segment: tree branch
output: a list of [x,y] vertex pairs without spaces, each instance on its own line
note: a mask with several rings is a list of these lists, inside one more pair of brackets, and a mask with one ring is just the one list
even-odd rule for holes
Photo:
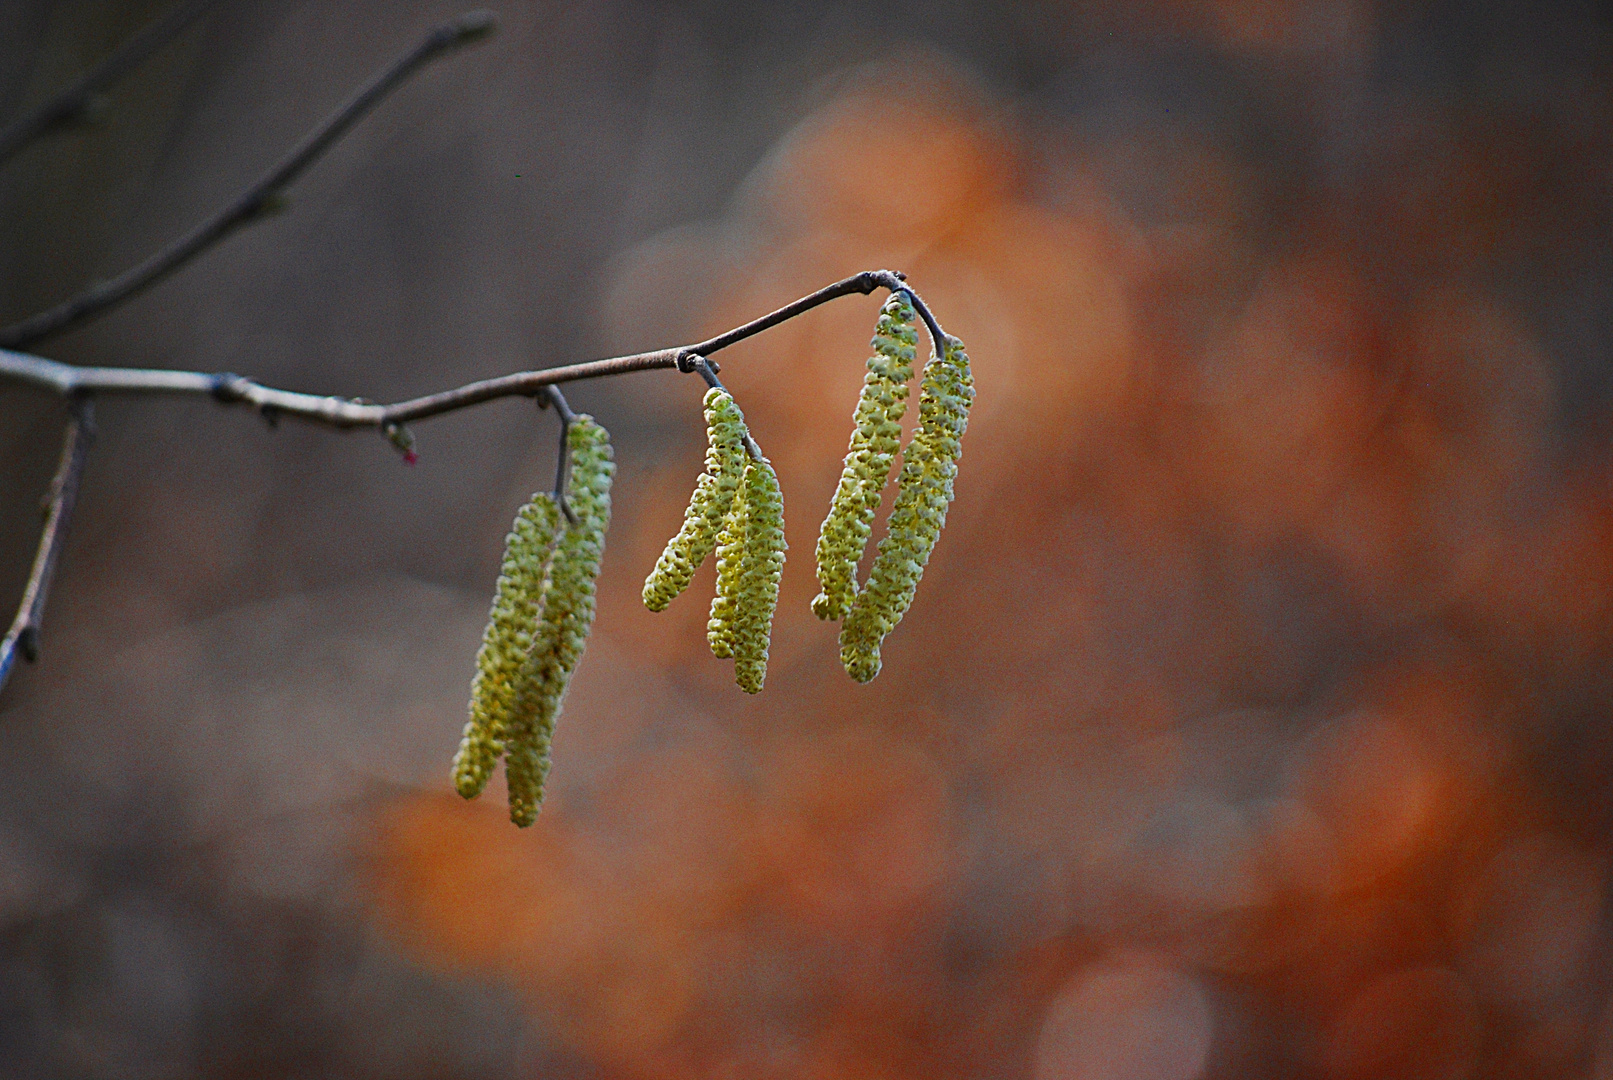
[[411,51],[394,60],[310,133],[272,169],[216,215],[160,251],[110,281],[96,283],[76,297],[0,330],[0,348],[21,348],[71,328],[122,303],[167,276],[240,227],[251,223],[277,207],[277,196],[361,118],[423,65],[459,46],[489,35],[496,25],[492,12],[474,11],[436,27]]
[[945,336],[930,310],[897,273],[882,269],[853,275],[726,333],[696,344],[511,374],[390,405],[333,396],[322,396],[266,387],[239,375],[152,369],[79,367],[0,348],[0,379],[29,384],[64,395],[92,393],[206,395],[226,404],[246,404],[268,417],[291,416],[337,428],[373,427],[386,431],[407,423],[509,396],[535,396],[548,386],[657,368],[696,372],[697,361],[830,301],[848,295],[866,295],[881,287],[901,291],[910,296],[937,343]]
[[102,61],[61,92],[0,131],[0,163],[6,161],[34,140],[88,112],[101,94],[170,42],[218,0],[191,0],[177,5],[127,40]]
[[19,652],[29,662],[36,660],[44,608],[75,503],[93,431],[93,401],[89,396],[79,395],[72,398],[59,466],[50,486],[45,505],[46,517],[34,563],[16,616],[8,632],[0,642],[0,690],[4,687]]
[[[75,498],[90,434],[92,399],[95,394],[206,395],[223,404],[249,404],[268,420],[287,415],[341,429],[368,427],[379,429],[411,459],[412,439],[402,424],[510,396],[542,396],[541,404],[553,407],[562,420],[562,452],[556,492],[564,491],[564,429],[575,417],[557,387],[562,383],[645,370],[674,368],[684,373],[698,373],[710,386],[722,387],[708,356],[839,297],[868,294],[881,287],[906,294],[921,315],[939,352],[947,338],[935,317],[898,272],[879,270],[856,274],[714,338],[692,345],[517,373],[386,406],[356,399],[308,394],[265,387],[240,375],[153,369],[82,367],[0,349],[0,381],[31,385],[69,398],[72,409],[58,472],[52,485],[46,526],[17,617],[0,646],[0,689],[4,686],[18,651],[31,661],[35,655],[43,607]],[[761,449],[747,436],[747,450],[759,461]]]

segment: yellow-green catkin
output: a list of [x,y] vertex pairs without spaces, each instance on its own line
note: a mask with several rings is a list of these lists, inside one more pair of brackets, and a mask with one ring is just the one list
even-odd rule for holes
[[535,494],[518,512],[507,538],[501,569],[472,684],[469,717],[453,767],[453,781],[461,796],[472,799],[484,789],[502,752],[504,735],[543,600],[544,580],[548,563],[560,530],[562,515],[552,495],[544,493]]
[[705,471],[700,475],[678,532],[668,543],[643,587],[643,603],[652,611],[663,611],[688,585],[701,564],[716,546],[724,519],[729,515],[739,488],[745,460],[745,428],[743,415],[731,396],[724,389],[712,388],[705,394],[704,404],[708,433]]
[[866,683],[879,674],[881,642],[905,614],[946,519],[974,388],[968,358],[960,340],[948,336],[942,356],[932,356],[925,368],[920,395],[918,428],[905,451],[887,536],[881,541],[867,585],[855,599],[842,627],[840,638],[842,664],[855,680]]
[[765,680],[772,623],[777,604],[786,548],[781,487],[772,465],[764,458],[746,463],[742,488],[745,510],[739,572],[733,600],[734,612],[732,646],[736,684],[747,693],[759,693]]
[[716,544],[716,588],[710,609],[707,631],[708,644],[713,655],[721,660],[733,657],[738,596],[748,513],[746,492],[743,482],[719,528]]
[[549,563],[541,609],[518,692],[505,730],[504,745],[510,817],[517,826],[532,825],[542,801],[553,731],[572,672],[584,650],[595,612],[595,590],[611,508],[610,493],[615,467],[608,434],[585,413],[571,423],[568,434],[570,477],[567,498],[576,520],[562,532]]
[[840,481],[820,532],[817,548],[817,574],[822,592],[812,601],[813,610],[821,619],[843,619],[857,593],[856,573],[898,449],[916,348],[915,310],[905,293],[896,292],[884,304],[872,342],[874,354],[867,362],[867,372],[854,416],[854,428]]

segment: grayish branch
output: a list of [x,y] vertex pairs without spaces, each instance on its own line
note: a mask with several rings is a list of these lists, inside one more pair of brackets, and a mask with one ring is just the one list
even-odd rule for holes
[[181,267],[238,228],[248,225],[277,207],[280,193],[369,111],[425,64],[463,44],[488,36],[496,25],[491,12],[470,12],[435,28],[414,49],[393,61],[303,139],[285,158],[220,212],[162,250],[110,281],[100,282],[58,305],[0,330],[0,348],[22,348],[77,325],[124,302]]
[[268,418],[295,417],[337,428],[373,427],[385,431],[410,422],[509,396],[535,396],[548,386],[639,371],[672,368],[688,372],[697,371],[696,360],[737,343],[839,297],[868,294],[881,287],[908,293],[938,341],[942,340],[939,324],[897,273],[885,270],[856,274],[710,340],[696,344],[511,374],[386,406],[344,397],[314,395],[265,387],[243,376],[155,369],[78,367],[0,348],[0,379],[37,386],[64,395],[99,393],[178,395],[207,395],[223,403],[248,405]]
[[36,660],[44,608],[74,507],[93,431],[93,400],[87,396],[75,396],[71,402],[60,462],[44,502],[46,516],[35,560],[16,616],[4,639],[0,639],[0,690],[4,687],[18,654],[30,662]]

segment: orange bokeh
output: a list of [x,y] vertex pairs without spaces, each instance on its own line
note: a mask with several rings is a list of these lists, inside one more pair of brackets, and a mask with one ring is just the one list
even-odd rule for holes
[[[834,631],[808,614],[814,534],[836,476],[875,302],[844,301],[724,354],[725,374],[784,481],[790,551],[767,694],[743,703],[701,654],[709,567],[664,616],[637,609],[637,586],[677,517],[698,459],[628,475],[635,508],[611,539],[599,635],[563,724],[591,730],[557,749],[557,794],[529,834],[442,794],[400,799],[372,856],[379,917],[396,939],[433,965],[496,972],[526,992],[544,1029],[613,1076],[855,1078],[981,1074],[1014,1054],[1010,1076],[1192,1078],[1236,1053],[1209,980],[1273,998],[1310,1034],[1278,1055],[1295,1076],[1467,1078],[1481,1060],[1560,1063],[1589,1035],[1589,1012],[1569,1024],[1548,1014],[1581,990],[1605,893],[1606,857],[1560,835],[1559,809],[1526,770],[1543,669],[1567,679],[1605,655],[1613,569],[1612,488],[1592,464],[1549,480],[1557,389],[1545,345],[1460,259],[1490,258],[1512,241],[1498,208],[1534,205],[1528,170],[1506,156],[1492,185],[1491,152],[1528,142],[1426,114],[1413,126],[1452,163],[1442,192],[1363,180],[1362,211],[1390,224],[1366,245],[1341,228],[1331,204],[1305,205],[1280,245],[1257,235],[1248,176],[1212,145],[1139,131],[1066,148],[1058,200],[1033,196],[1020,121],[928,60],[895,81],[887,69],[852,82],[776,147],[720,227],[659,238],[621,272],[647,275],[612,294],[627,322],[652,320],[677,253],[722,258],[738,284],[699,320],[720,329],[861,267],[900,266],[972,352],[979,392],[950,524],[876,684],[854,688],[834,666]],[[1372,32],[1374,5],[1178,4],[1232,50],[1336,48]],[[1094,161],[1169,145],[1173,165],[1153,216],[1107,195]],[[1399,130],[1384,137],[1385,176],[1413,139]],[[630,668],[643,665],[620,694],[588,688]]]

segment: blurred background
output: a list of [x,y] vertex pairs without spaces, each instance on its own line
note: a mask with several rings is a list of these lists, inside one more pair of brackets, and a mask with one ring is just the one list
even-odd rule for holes
[[[702,642],[711,569],[664,615],[644,612],[637,594],[701,467],[700,385],[667,371],[577,386],[570,397],[614,432],[620,468],[596,632],[561,721],[548,805],[530,831],[506,823],[501,779],[475,804],[447,785],[474,655],[509,518],[552,473],[553,418],[513,399],[419,424],[416,468],[374,435],[263,422],[207,402],[107,399],[42,645],[0,698],[0,1074],[19,1077],[1010,1078],[1014,1079],[1613,1077],[1613,786],[1613,367],[1613,25],[1588,1],[1026,0],[1016,3],[579,0],[502,6],[498,37],[432,67],[383,106],[290,191],[291,211],[239,234],[133,304],[35,350],[66,362],[240,371],[281,387],[393,400],[508,371],[698,339],[860,269],[903,269],[973,356],[979,392],[950,523],[877,682],[858,688],[839,670],[834,628],[811,617],[813,541],[837,475],[879,298],[845,299],[722,355],[726,375],[783,478],[791,549],[766,692],[748,699]],[[367,75],[457,7],[437,2],[226,0],[112,92],[100,121],[46,138],[0,168],[0,318],[9,323],[131,264],[241,190]],[[0,1],[0,119],[43,100],[168,6],[146,0]],[[25,580],[65,411],[53,397],[0,386],[0,585],[14,598]]]

